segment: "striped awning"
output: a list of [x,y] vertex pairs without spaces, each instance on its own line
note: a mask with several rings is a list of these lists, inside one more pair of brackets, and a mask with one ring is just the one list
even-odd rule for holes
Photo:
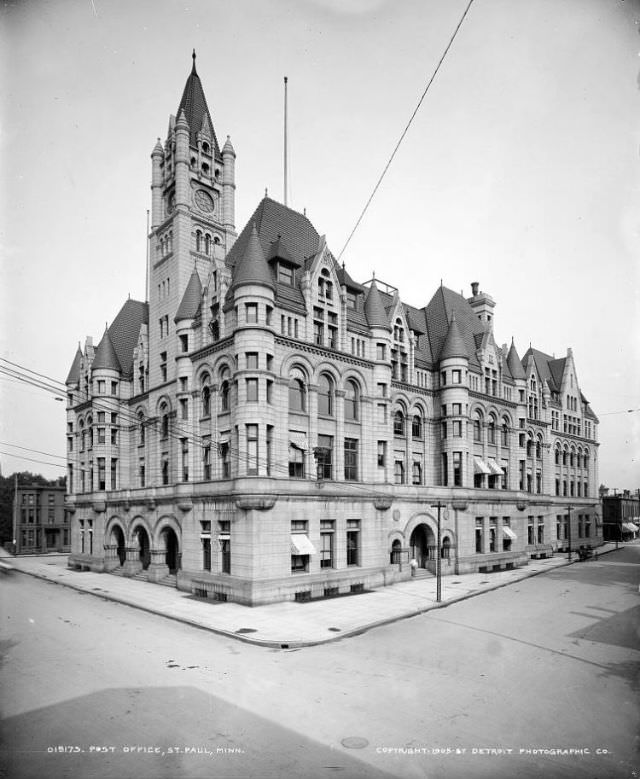
[[621,527],[629,532],[637,532],[639,528],[634,523],[630,522],[623,522]]
[[308,450],[307,437],[306,433],[300,432],[289,432],[289,438],[290,444],[299,449],[304,451]]
[[474,458],[474,473],[479,474],[477,473],[487,474],[491,474],[494,472],[490,468],[485,461],[479,458]]
[[316,550],[309,538],[308,535],[301,533],[291,534],[291,554],[298,555],[309,555],[316,554]]
[[493,475],[503,475],[504,472],[502,468],[496,461],[492,459],[488,459],[487,464],[490,470]]
[[517,540],[517,536],[511,528],[507,526],[503,525],[502,528],[503,535],[512,540]]

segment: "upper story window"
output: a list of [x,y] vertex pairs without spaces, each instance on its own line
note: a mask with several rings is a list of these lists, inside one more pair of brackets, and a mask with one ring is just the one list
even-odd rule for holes
[[211,397],[210,378],[208,374],[205,374],[202,379],[201,399],[202,403],[202,417],[207,417],[210,415]]
[[488,444],[496,444],[496,420],[494,416],[490,414],[488,425]]
[[278,281],[289,286],[293,286],[295,277],[294,269],[290,266],[283,263],[278,263]]
[[224,412],[229,411],[230,400],[229,397],[230,390],[229,371],[225,366],[220,373],[220,396],[221,410]]
[[258,303],[245,303],[246,321],[248,323],[258,323]]
[[355,381],[350,380],[346,382],[345,390],[344,409],[345,420],[356,421],[359,419],[359,402],[360,392],[359,387]]
[[168,438],[169,432],[169,409],[166,403],[163,403],[160,407],[161,429],[161,438],[164,439]]
[[404,327],[401,318],[398,317],[395,322],[394,329],[394,340],[403,343],[404,341]]
[[404,436],[405,432],[405,419],[403,411],[399,408],[394,415],[394,435],[400,436]]
[[423,427],[422,418],[420,414],[415,414],[412,419],[412,437],[415,439],[421,439],[423,435]]
[[503,418],[502,422],[501,435],[501,444],[504,448],[509,446],[509,423],[507,418]]
[[478,411],[474,412],[473,425],[473,437],[474,441],[478,442],[482,442],[482,433],[483,419],[482,414]]
[[333,284],[330,278],[331,275],[328,269],[324,268],[321,272],[321,274],[318,280],[318,298],[327,302],[333,302]]
[[301,378],[292,378],[289,383],[289,410],[296,412],[306,412],[306,395],[304,383]]
[[330,376],[326,374],[321,374],[318,384],[318,414],[324,416],[333,416],[334,410],[334,383]]

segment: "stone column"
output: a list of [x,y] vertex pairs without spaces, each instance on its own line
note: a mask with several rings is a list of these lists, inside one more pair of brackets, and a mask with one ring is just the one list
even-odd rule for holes
[[142,563],[140,559],[140,549],[137,545],[132,547],[126,547],[125,550],[126,557],[123,567],[123,572],[125,576],[133,576],[142,570]]
[[166,563],[166,549],[151,548],[150,553],[151,561],[147,569],[149,581],[156,582],[165,577],[169,574],[169,569]]

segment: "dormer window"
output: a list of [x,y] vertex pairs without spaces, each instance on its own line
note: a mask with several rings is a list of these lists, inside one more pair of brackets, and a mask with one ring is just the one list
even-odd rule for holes
[[404,329],[401,318],[397,318],[394,327],[394,340],[403,344],[404,340]]
[[203,162],[201,166],[201,170],[203,174],[208,176],[209,175],[210,167],[208,163],[204,162]]
[[294,280],[294,271],[292,267],[283,263],[278,263],[278,281],[289,286],[293,286]]
[[203,141],[202,148],[203,153],[208,154],[210,154],[210,147],[208,143]]

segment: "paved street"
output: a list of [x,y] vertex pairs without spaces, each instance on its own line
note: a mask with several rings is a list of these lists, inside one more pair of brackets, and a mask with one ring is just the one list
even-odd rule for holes
[[[17,573],[2,578],[2,639],[3,761],[7,777],[167,777],[312,777],[339,774],[346,777],[423,777],[449,779],[484,777],[634,777],[640,765],[638,692],[640,649],[639,546],[630,546],[591,562],[559,568],[479,596],[331,644],[291,650],[253,646]],[[564,750],[566,754],[541,754],[545,750]]]

